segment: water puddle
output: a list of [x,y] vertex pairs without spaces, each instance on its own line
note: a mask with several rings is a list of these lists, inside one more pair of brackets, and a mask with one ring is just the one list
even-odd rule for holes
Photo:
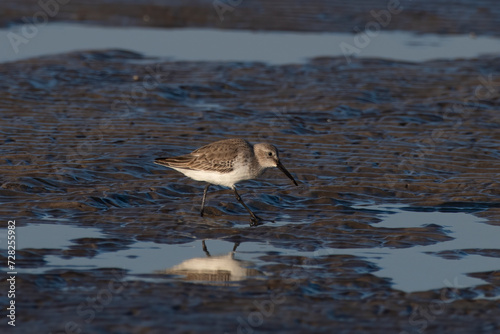
[[359,57],[382,58],[404,61],[421,61],[437,59],[471,58],[486,54],[498,54],[500,50],[499,39],[494,37],[461,35],[446,36],[433,34],[417,34],[401,31],[382,31],[362,45],[356,44],[355,35],[347,33],[266,32],[255,32],[239,30],[196,29],[190,28],[182,29],[97,27],[85,25],[61,23],[52,23],[40,27],[19,45],[10,43],[14,35],[23,36],[23,25],[0,30],[0,40],[3,46],[0,50],[0,62],[4,62],[74,51],[108,49],[122,49],[136,52],[146,56],[185,61],[251,61],[275,64],[301,63],[311,58],[323,56],[343,56],[341,45],[349,45],[351,50],[356,49],[355,55]]
[[[181,244],[161,244],[153,242],[136,242],[126,249],[110,252],[105,252],[93,257],[79,257],[63,258],[57,255],[48,255],[44,257],[47,265],[37,268],[22,269],[18,271],[33,274],[40,274],[55,269],[78,270],[86,270],[102,268],[118,268],[127,270],[130,275],[144,275],[157,273],[180,276],[186,279],[194,281],[240,281],[249,276],[259,276],[264,274],[253,268],[258,261],[257,257],[269,254],[303,255],[302,252],[280,249],[264,243],[256,243],[250,242],[238,244],[220,240],[209,240],[207,241],[197,241]],[[61,225],[32,225],[17,228],[17,235],[22,236],[23,242],[19,244],[19,249],[28,248],[32,249],[40,248],[52,249],[60,247],[64,249],[73,244],[71,241],[80,238],[102,238],[106,236],[93,228],[76,227]]]
[[[492,257],[476,254],[466,254],[473,251],[488,250],[498,250],[500,245],[498,237],[500,233],[500,227],[486,224],[486,220],[468,213],[458,212],[425,212],[407,211],[408,208],[400,206],[355,206],[358,208],[383,211],[378,217],[383,220],[374,226],[376,227],[399,228],[419,227],[430,224],[434,224],[445,227],[449,236],[453,237],[453,240],[441,242],[431,245],[399,249],[384,248],[374,249],[348,249],[349,254],[366,258],[373,262],[381,269],[375,273],[377,276],[390,278],[393,283],[393,288],[408,292],[423,291],[445,287],[462,288],[486,284],[483,280],[466,275],[470,273],[500,270],[500,257]],[[463,257],[445,257],[439,254],[449,251],[453,254],[461,250],[471,250],[461,252]],[[345,254],[345,250],[328,249],[324,251],[329,254]]]
[[[152,242],[136,242],[127,249],[103,253],[91,258],[85,257],[75,257],[66,259],[53,255],[49,255],[44,258],[48,263],[45,267],[39,268],[34,272],[29,273],[40,273],[55,269],[81,269],[118,268],[127,270],[130,275],[135,275],[159,273],[184,276],[193,280],[203,280],[207,281],[216,280],[217,275],[223,276],[225,281],[236,281],[245,279],[251,272],[252,262],[243,260],[241,255],[235,258],[233,250],[234,244],[224,241],[212,240],[207,243],[209,248],[205,252],[202,241],[198,241],[182,244],[160,244]],[[205,279],[194,279],[196,275]]]
[[[313,252],[279,248],[267,243],[251,242],[236,244],[221,240],[199,240],[182,244],[161,244],[141,241],[133,243],[126,248],[113,251],[104,251],[92,257],[78,257],[64,258],[58,255],[46,255],[44,259],[46,264],[42,267],[19,270],[28,273],[39,274],[55,269],[85,270],[101,268],[120,268],[128,271],[131,276],[157,274],[166,274],[165,278],[175,277],[191,281],[218,282],[241,281],[248,277],[265,277],[265,270],[260,269],[278,256],[302,256],[311,259],[309,265],[315,265],[315,259],[328,255],[353,255],[375,264],[380,269],[374,275],[391,280],[393,288],[407,292],[424,291],[446,287],[463,288],[486,284],[484,280],[468,276],[471,273],[500,270],[500,256],[486,252],[499,249],[498,236],[500,232],[500,227],[486,224],[485,220],[468,213],[459,212],[417,211],[413,208],[398,206],[365,206],[361,205],[352,207],[359,210],[371,210],[381,221],[374,227],[395,228],[411,228],[434,224],[442,226],[453,239],[430,245],[405,248],[381,248],[323,249]],[[105,234],[94,228],[44,224],[18,227],[19,248],[66,248],[74,244],[77,238],[107,238]]]
[[86,227],[86,228],[67,225],[51,224],[34,224],[27,226],[17,227],[18,236],[16,239],[16,249],[24,249],[28,248],[33,249],[64,249],[75,244],[71,241],[83,237],[92,238],[103,238],[107,237],[99,229]]

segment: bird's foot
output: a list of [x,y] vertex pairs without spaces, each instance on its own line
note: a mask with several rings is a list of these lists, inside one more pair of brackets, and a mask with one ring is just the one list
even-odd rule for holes
[[265,221],[261,218],[255,215],[253,215],[250,222],[250,226],[252,227],[261,225],[265,224],[262,222]]

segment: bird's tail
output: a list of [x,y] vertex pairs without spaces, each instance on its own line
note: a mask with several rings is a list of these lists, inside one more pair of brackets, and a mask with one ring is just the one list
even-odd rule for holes
[[154,163],[160,165],[168,167],[170,166],[169,159],[170,158],[158,158],[154,160]]
[[154,160],[154,163],[160,165],[168,167],[176,167],[185,168],[187,164],[191,161],[193,157],[188,155],[184,155],[184,156],[173,157],[169,158],[158,158]]

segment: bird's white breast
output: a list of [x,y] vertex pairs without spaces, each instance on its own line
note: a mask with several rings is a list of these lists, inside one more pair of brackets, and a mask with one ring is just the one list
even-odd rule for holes
[[193,170],[177,168],[173,168],[188,177],[198,181],[204,181],[213,184],[220,185],[232,188],[235,184],[241,181],[251,179],[255,177],[255,175],[251,175],[249,168],[241,167],[241,166],[228,173],[222,173],[214,171],[197,170]]

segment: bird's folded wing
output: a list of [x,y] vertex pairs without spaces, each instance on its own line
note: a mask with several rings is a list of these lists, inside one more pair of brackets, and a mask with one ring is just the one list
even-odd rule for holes
[[161,158],[155,159],[154,163],[168,167],[188,169],[193,170],[214,171],[222,173],[230,173],[233,169],[234,160],[217,160],[210,159],[207,155],[203,154],[189,154],[181,156],[169,158]]

